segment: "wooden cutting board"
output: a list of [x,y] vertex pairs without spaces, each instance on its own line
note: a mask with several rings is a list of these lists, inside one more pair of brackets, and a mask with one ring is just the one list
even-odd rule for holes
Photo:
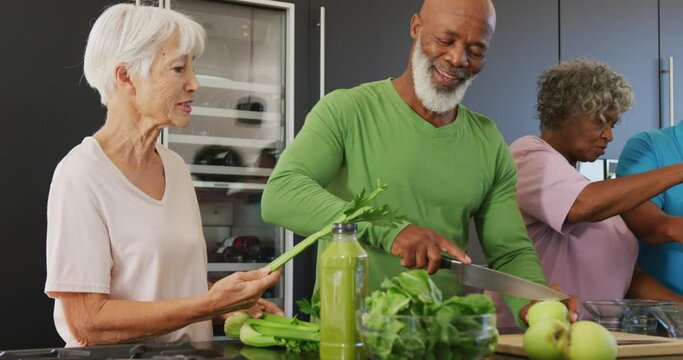
[[[659,341],[656,343],[627,344],[623,343],[618,345],[618,357],[623,358],[649,356],[676,355],[679,354],[683,355],[683,339],[675,339],[618,332],[612,332],[618,342],[635,341]],[[523,334],[511,334],[507,335],[500,335],[495,352],[500,353],[521,356],[525,355],[523,348]]]

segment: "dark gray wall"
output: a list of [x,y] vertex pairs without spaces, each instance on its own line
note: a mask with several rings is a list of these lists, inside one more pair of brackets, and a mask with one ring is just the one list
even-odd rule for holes
[[[320,15],[319,8],[324,5],[326,13],[325,66],[325,93],[340,88],[350,88],[366,82],[401,76],[407,65],[412,41],[410,37],[410,21],[413,14],[419,11],[421,0],[311,0],[311,18],[319,21]],[[313,73],[311,77],[314,98],[318,100],[319,88],[319,72],[318,61],[320,55],[319,32],[316,30],[311,48],[312,68]]]
[[561,0],[560,5],[560,59],[566,60],[578,57],[587,57],[606,62],[615,70],[621,73],[632,86],[635,97],[633,107],[622,116],[622,121],[615,129],[613,142],[609,145],[605,157],[610,158],[618,158],[625,142],[638,132],[659,127],[659,65],[658,42],[658,0]]
[[46,200],[52,173],[58,161],[73,147],[103,124],[105,112],[99,103],[99,98],[82,79],[81,59],[91,22],[110,1],[101,0],[69,1],[13,1],[4,3],[0,16],[0,41],[4,47],[0,63],[4,73],[0,78],[0,107],[3,111],[3,129],[0,159],[4,169],[0,178],[1,208],[0,224],[4,244],[0,253],[0,349],[63,345],[54,328],[52,320],[53,302],[44,295],[45,263]]
[[537,0],[494,0],[497,16],[496,29],[484,69],[473,82],[466,94],[463,103],[472,110],[482,113],[493,119],[504,136],[506,141],[510,143],[525,135],[538,135],[540,131],[535,109],[536,97],[536,79],[543,70],[556,64],[559,58],[558,13],[558,5],[557,1]]

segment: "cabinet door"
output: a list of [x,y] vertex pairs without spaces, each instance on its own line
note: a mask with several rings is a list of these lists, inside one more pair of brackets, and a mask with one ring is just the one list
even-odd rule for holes
[[484,69],[472,83],[463,101],[466,106],[493,119],[509,144],[521,136],[539,134],[539,122],[535,115],[536,93],[535,81],[543,70],[556,64],[558,60],[558,5],[556,1],[538,0],[494,0],[497,16],[497,25]]
[[[662,123],[663,126],[669,126],[670,112],[669,110],[670,102],[673,102],[674,108],[673,118],[676,123],[683,118],[683,42],[681,39],[683,35],[683,1],[677,0],[660,0],[660,52],[662,59],[662,69],[665,70],[661,79],[662,87],[661,105]],[[674,91],[670,93],[669,88],[669,57],[673,57],[674,63],[673,83]]]
[[658,43],[658,15],[657,0],[566,0],[560,2],[560,60],[568,60],[578,57],[592,58],[607,63],[616,71],[622,74],[630,84],[634,92],[634,102],[632,108],[622,116],[622,122],[615,128],[614,140],[609,146],[605,156],[609,158],[618,158],[625,142],[632,136],[639,132],[659,127],[659,66]]
[[[312,38],[311,63],[317,64],[322,50],[325,61],[324,81],[326,94],[335,89],[353,87],[365,82],[400,76],[407,67],[412,40],[410,36],[410,21],[413,14],[418,12],[421,5],[421,1],[407,0],[311,0],[312,19],[319,19],[320,6],[325,7],[325,47],[321,50],[319,44],[320,34],[319,30]],[[315,99],[319,98],[319,91],[313,91]],[[312,81],[317,81],[319,76],[312,75]],[[318,88],[316,83],[312,88]]]

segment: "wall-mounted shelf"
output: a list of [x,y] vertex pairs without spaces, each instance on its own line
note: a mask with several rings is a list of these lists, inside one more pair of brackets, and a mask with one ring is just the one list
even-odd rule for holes
[[220,137],[193,135],[189,135],[170,133],[168,135],[168,143],[192,144],[201,145],[219,145],[241,147],[248,147],[261,149],[266,148],[281,147],[281,142],[279,141],[255,139]]
[[208,75],[196,75],[197,79],[201,87],[235,90],[241,90],[251,92],[256,92],[274,94],[283,94],[284,90],[281,86],[265,84],[255,83],[236,81],[224,78]]
[[255,176],[271,176],[273,169],[268,168],[246,167],[223,166],[209,165],[204,165],[188,164],[191,173],[196,174],[209,174],[232,175]]
[[249,183],[227,182],[221,182],[199,181],[193,181],[193,185],[197,188],[221,188],[239,190],[261,190],[265,189],[265,184],[255,183]]
[[197,116],[203,116],[225,118],[240,118],[271,122],[280,123],[282,119],[281,114],[277,113],[252,111],[228,109],[217,108],[198,106],[192,106],[192,115]]

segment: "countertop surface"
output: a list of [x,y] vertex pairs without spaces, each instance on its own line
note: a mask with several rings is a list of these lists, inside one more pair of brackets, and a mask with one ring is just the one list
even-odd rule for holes
[[[211,360],[246,359],[250,360],[305,359],[318,359],[320,355],[316,352],[300,354],[289,353],[284,348],[259,348],[242,345],[238,340],[225,338],[208,342],[179,343],[171,344],[143,344],[133,345],[129,344],[100,346],[82,348],[34,349],[0,351],[0,360],[50,360],[56,358],[62,358],[74,360],[138,359],[177,360]],[[665,360],[682,359],[681,355],[673,356],[653,356],[629,357],[629,359],[642,359]],[[486,359],[492,360],[515,359],[522,359],[526,357],[496,353]],[[185,351],[191,348],[191,352]]]
[[[230,359],[268,360],[283,359],[318,359],[318,353],[298,354],[288,353],[282,349],[257,348],[244,346],[238,341],[232,340],[226,341],[216,341],[209,343],[203,343],[215,350],[223,353],[224,357]],[[495,360],[499,360],[524,359],[524,357],[496,353],[486,359]],[[673,356],[636,357],[629,357],[629,359],[641,359],[668,360],[681,359],[681,355]],[[200,342],[198,346],[202,346]]]

